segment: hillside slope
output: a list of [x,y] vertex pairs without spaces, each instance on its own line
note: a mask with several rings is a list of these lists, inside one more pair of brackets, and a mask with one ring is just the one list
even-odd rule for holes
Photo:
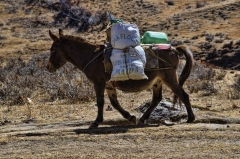
[[[102,0],[88,1],[81,1],[77,4],[73,0],[71,6],[78,5],[83,11],[89,12],[93,15],[100,12],[111,12],[117,18],[122,18],[123,20],[132,22],[137,24],[142,34],[148,30],[164,32],[168,34],[170,43],[176,45],[184,43],[189,46],[194,53],[195,59],[203,62],[207,62],[223,68],[239,69],[239,56],[240,34],[238,27],[240,24],[240,2],[237,0],[215,0],[186,2],[182,0],[174,0],[174,5],[170,5],[163,0],[136,0],[132,1],[122,0],[124,1],[116,0],[106,1]],[[99,43],[103,43],[105,39],[104,25],[98,25],[92,26],[80,33],[77,31],[81,23],[73,18],[70,24],[66,25],[66,19],[71,19],[71,16],[64,19],[57,17],[61,11],[59,4],[59,0],[31,1],[24,1],[26,0],[16,1],[2,0],[0,3],[0,11],[1,15],[0,24],[0,56],[3,61],[10,58],[20,57],[25,59],[32,55],[47,51],[50,46],[49,42],[51,41],[48,34],[49,29],[56,32],[61,28],[65,29],[67,34],[72,34],[84,37],[90,41]]]

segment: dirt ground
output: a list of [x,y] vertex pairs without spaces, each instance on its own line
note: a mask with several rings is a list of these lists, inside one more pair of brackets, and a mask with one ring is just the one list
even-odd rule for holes
[[[26,104],[21,106],[15,106],[0,105],[1,124],[0,129],[0,159],[11,158],[84,158],[88,159],[103,158],[117,158],[121,159],[138,158],[240,158],[239,146],[240,142],[240,99],[229,100],[224,94],[233,83],[234,79],[240,75],[239,70],[227,70],[227,75],[218,83],[223,95],[200,96],[199,93],[191,93],[190,96],[196,118],[195,123],[187,123],[184,119],[174,123],[173,127],[160,124],[152,124],[140,126],[133,125],[123,118],[116,110],[104,111],[104,123],[97,129],[88,129],[91,122],[95,120],[97,109],[95,101],[77,104],[61,104],[62,101]],[[211,43],[216,49],[221,48],[224,43],[240,40],[239,27],[240,23],[239,0],[223,0],[191,1],[175,0],[173,5],[169,5],[163,0],[124,1],[116,0],[107,1],[101,0],[89,1],[85,0],[78,4],[95,13],[99,9],[110,11],[117,17],[137,23],[142,33],[147,30],[163,31],[167,33],[170,40],[191,40],[186,43],[194,53],[194,57],[199,57],[196,62],[200,63],[205,62],[205,55],[200,55],[202,50],[199,46],[203,44],[206,38],[202,34],[211,34],[222,33],[228,36],[220,43]],[[0,0],[0,57],[1,67],[8,59],[20,57],[25,60],[29,59],[32,55],[48,52],[52,42],[48,34],[49,29],[57,34],[59,26],[51,25],[56,11],[34,5],[25,5],[24,0],[16,1]],[[151,92],[147,90],[139,93],[131,93],[127,94],[119,91],[119,99],[124,108],[139,119],[141,114],[134,109],[147,101],[151,98]],[[68,28],[60,25],[66,34],[82,36],[93,42],[103,43],[106,37],[104,31],[97,31],[91,30],[81,33],[76,33],[76,28]],[[163,95],[165,99],[173,95],[167,89]],[[202,7],[196,8],[197,2],[202,2]],[[111,104],[106,97],[105,107]],[[200,37],[195,40],[195,36]]]
[[[194,112],[196,116],[195,122],[187,124],[185,119],[174,123],[173,127],[155,123],[141,126],[132,125],[115,110],[109,111],[104,111],[104,122],[96,129],[88,129],[91,122],[95,119],[97,110],[95,102],[82,104],[62,105],[60,101],[54,104],[50,103],[46,103],[41,105],[35,104],[28,106],[12,106],[9,110],[2,106],[2,115],[7,116],[9,121],[0,127],[0,154],[1,158],[95,158],[240,158],[239,150],[240,132],[240,121],[239,117],[240,109],[232,107],[229,101],[223,101],[213,102],[210,108],[203,104],[205,99],[200,99],[195,102],[193,101]],[[124,108],[139,119],[141,114],[134,109],[151,97],[151,94],[148,90],[143,92],[134,94],[126,94],[119,92],[119,99]],[[30,110],[32,119],[27,119],[27,115]],[[107,105],[110,102],[106,100]],[[134,102],[129,101],[134,99]]]
[[[104,112],[105,118],[105,122],[97,129],[88,129],[90,122],[94,119],[96,112],[96,106],[92,103],[84,105],[72,105],[78,111],[66,112],[70,108],[64,108],[64,106],[58,105],[52,110],[45,110],[50,113],[45,113],[48,117],[40,121],[39,115],[29,123],[17,123],[8,124],[0,127],[0,154],[1,158],[93,158],[240,158],[239,148],[240,130],[239,110],[229,110],[224,112],[220,112],[205,110],[195,112],[197,118],[195,123],[187,124],[185,121],[176,123],[172,126],[167,126],[156,124],[151,124],[143,126],[134,126],[125,120],[115,111],[108,111]],[[60,106],[65,112],[56,111]],[[133,114],[139,117],[138,112],[130,111]],[[32,111],[39,114],[40,109]],[[54,109],[56,114],[49,115]],[[52,107],[50,104],[48,107]]]

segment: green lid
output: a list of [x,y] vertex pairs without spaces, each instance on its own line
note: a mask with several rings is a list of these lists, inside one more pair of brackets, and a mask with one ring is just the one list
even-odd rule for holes
[[121,19],[114,19],[110,21],[112,23],[110,24],[117,23],[122,23],[124,21]]

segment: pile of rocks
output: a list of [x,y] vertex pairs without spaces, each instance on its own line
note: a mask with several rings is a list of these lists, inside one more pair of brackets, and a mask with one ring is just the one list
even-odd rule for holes
[[[162,100],[154,110],[151,115],[147,122],[150,123],[155,123],[162,124],[160,123],[166,124],[166,121],[173,122],[180,122],[187,119],[187,112],[185,106],[178,106],[180,105],[172,106],[174,105],[170,102],[165,100]],[[141,113],[144,113],[150,105],[151,102],[147,102],[135,109],[137,110]],[[170,124],[169,122],[168,124]]]

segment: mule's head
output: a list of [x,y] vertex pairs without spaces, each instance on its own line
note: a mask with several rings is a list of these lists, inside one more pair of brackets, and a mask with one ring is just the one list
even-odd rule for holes
[[[66,61],[64,57],[64,53],[61,48],[60,45],[61,47],[61,42],[59,37],[54,34],[49,30],[49,34],[53,41],[53,43],[50,49],[50,56],[47,66],[48,71],[50,72],[54,72],[61,67],[66,63]],[[60,36],[64,34],[63,33],[61,29],[59,29],[59,34]]]

